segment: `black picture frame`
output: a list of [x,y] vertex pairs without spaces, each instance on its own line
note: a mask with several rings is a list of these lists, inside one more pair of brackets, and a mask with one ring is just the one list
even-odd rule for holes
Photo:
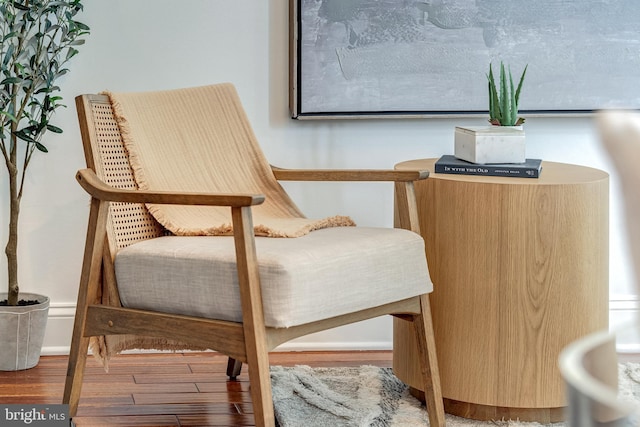
[[526,65],[528,69],[520,99],[521,115],[587,114],[602,108],[640,108],[640,4],[635,0],[418,0],[290,0],[290,108],[292,117],[298,119],[345,118],[400,118],[486,115],[488,101],[486,76],[492,63],[495,74],[502,61],[513,74],[516,82]]

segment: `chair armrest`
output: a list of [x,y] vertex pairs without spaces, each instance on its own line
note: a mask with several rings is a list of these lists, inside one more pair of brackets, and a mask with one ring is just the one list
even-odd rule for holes
[[303,169],[284,169],[272,166],[272,170],[277,180],[298,181],[380,181],[403,182],[409,182],[426,179],[430,173],[426,170],[369,170],[365,169],[357,170]]
[[240,207],[256,205],[263,203],[266,198],[262,195],[240,194],[218,194],[196,193],[180,193],[160,191],[147,191],[118,189],[108,185],[98,178],[94,171],[90,169],[82,169],[77,172],[76,177],[77,180],[84,190],[96,199],[107,201],[134,203],[174,204],[183,205],[198,205],[219,206]]
[[420,234],[419,221],[414,186],[414,181],[426,179],[429,175],[428,170],[341,170],[283,169],[272,166],[272,170],[277,180],[302,181],[388,181],[395,182],[396,209],[394,214],[396,227],[411,230]]

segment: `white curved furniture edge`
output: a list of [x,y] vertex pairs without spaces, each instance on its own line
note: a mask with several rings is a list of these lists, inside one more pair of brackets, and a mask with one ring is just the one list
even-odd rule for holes
[[[567,397],[568,405],[567,424],[571,427],[617,427],[638,425],[637,423],[640,418],[640,405],[633,402],[622,400],[618,397],[617,378],[611,378],[611,375],[617,375],[617,358],[615,352],[616,334],[605,331],[586,336],[572,343],[563,350],[559,357],[559,365],[561,373],[567,384]],[[610,376],[608,383],[604,377]]]

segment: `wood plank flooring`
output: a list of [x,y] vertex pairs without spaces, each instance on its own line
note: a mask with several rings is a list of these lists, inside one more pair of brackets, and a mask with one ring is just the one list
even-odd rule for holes
[[[111,360],[109,373],[105,373],[102,367],[90,357],[87,366],[78,415],[73,419],[77,426],[254,426],[246,365],[236,381],[229,381],[225,374],[228,357],[209,352],[205,353],[162,353],[121,355]],[[43,356],[37,366],[28,370],[13,372],[0,372],[0,403],[54,404],[61,403],[67,364],[67,356]],[[301,364],[317,367],[371,365],[385,367],[392,366],[392,351],[368,351],[364,352],[275,352],[270,355],[271,365],[291,366]]]

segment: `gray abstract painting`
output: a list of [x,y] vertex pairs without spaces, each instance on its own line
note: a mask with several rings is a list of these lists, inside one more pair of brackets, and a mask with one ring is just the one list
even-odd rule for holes
[[290,0],[296,2],[297,39],[293,40],[297,54],[296,85],[297,106],[293,116],[351,113],[401,113],[405,114],[478,113],[487,111],[487,73],[491,62],[495,73],[501,61],[508,65],[517,80],[526,64],[528,68],[519,108],[525,112],[583,112],[603,108],[640,108],[640,0]]

